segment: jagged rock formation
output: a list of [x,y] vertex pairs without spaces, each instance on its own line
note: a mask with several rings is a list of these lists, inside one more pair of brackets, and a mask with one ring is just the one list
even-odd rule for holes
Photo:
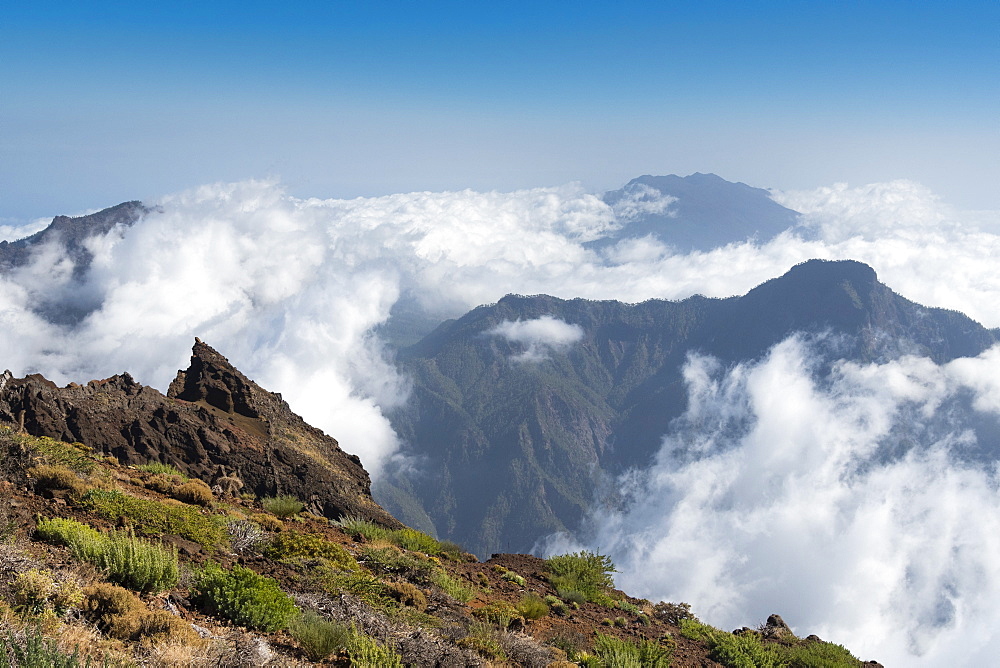
[[[686,390],[682,370],[690,351],[717,357],[724,367],[758,358],[795,331],[817,336],[827,332],[824,365],[841,360],[884,361],[915,353],[940,363],[964,356],[975,356],[999,340],[1000,336],[958,312],[924,307],[905,299],[880,282],[872,268],[859,262],[812,260],[738,297],[713,299],[697,296],[678,302],[651,300],[640,304],[512,295],[445,323],[419,343],[400,352],[399,364],[415,381],[410,403],[389,415],[395,429],[425,463],[426,476],[396,476],[378,484],[375,496],[401,520],[462,544],[482,556],[497,551],[528,551],[537,539],[555,531],[574,528],[591,504],[600,499],[602,482],[628,468],[646,466],[672,423],[686,408]],[[548,315],[580,328],[582,339],[564,350],[552,350],[545,359],[530,363],[515,361],[526,347],[491,333],[502,321],[528,321]]]
[[179,371],[166,396],[155,389],[141,385],[126,373],[82,385],[72,384],[62,389],[36,373],[17,380],[7,372],[0,377],[0,422],[13,423],[30,434],[83,443],[128,464],[163,462],[210,483],[223,476],[242,480],[244,490],[260,496],[291,494],[306,503],[309,510],[333,518],[349,515],[361,516],[394,528],[402,525],[371,499],[369,477],[356,456],[345,453],[332,438],[301,420],[278,394],[265,391],[230,364],[226,358],[196,338],[189,369]]

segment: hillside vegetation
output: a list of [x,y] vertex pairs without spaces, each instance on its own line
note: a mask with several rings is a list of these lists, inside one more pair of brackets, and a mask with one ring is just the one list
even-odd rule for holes
[[0,432],[0,665],[26,666],[554,666],[857,666],[862,664],[840,645],[794,637],[779,619],[735,635],[699,623],[686,604],[637,600],[613,588],[614,565],[605,556],[583,552],[545,560],[527,555],[497,555],[485,562],[417,530],[350,516],[332,520],[308,512],[294,496],[260,498],[211,485],[163,463],[125,465],[82,444],[30,436],[8,424]]

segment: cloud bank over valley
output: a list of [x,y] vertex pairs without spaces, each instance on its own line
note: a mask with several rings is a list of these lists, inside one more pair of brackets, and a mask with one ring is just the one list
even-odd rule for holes
[[[919,303],[962,311],[988,327],[1000,327],[1000,215],[955,210],[917,183],[900,181],[857,187],[839,185],[808,192],[774,192],[774,200],[802,214],[799,226],[765,242],[739,240],[708,252],[681,253],[653,237],[631,238],[606,246],[591,245],[645,212],[670,216],[673,199],[644,191],[613,207],[576,185],[506,192],[422,192],[346,200],[291,197],[277,182],[250,181],[210,185],[161,198],[139,223],[86,241],[94,260],[82,273],[55,243],[37,248],[30,262],[0,277],[0,365],[19,375],[38,372],[62,385],[129,371],[138,381],[165,390],[198,335],[265,388],[282,393],[294,411],[335,437],[377,478],[388,461],[408,452],[383,414],[408,399],[409,380],[398,373],[383,329],[399,305],[409,303],[442,320],[513,293],[628,301],[738,295],[810,258],[859,260],[872,266],[891,289]],[[941,365],[911,357],[867,366],[840,364],[827,377],[814,374],[824,342],[793,337],[773,349],[766,359],[729,369],[696,354],[686,364],[689,410],[666,435],[656,461],[621,480],[627,503],[615,510],[600,509],[580,537],[553,539],[608,551],[620,566],[619,584],[640,595],[690,601],[705,621],[734,627],[779,612],[801,630],[837,641],[884,663],[942,665],[962,647],[986,658],[1000,649],[994,601],[1000,593],[1000,505],[995,467],[976,455],[994,442],[1000,405],[1000,351]],[[491,333],[524,347],[516,359],[535,362],[565,349],[583,336],[578,327],[544,316],[530,321],[505,322]]]

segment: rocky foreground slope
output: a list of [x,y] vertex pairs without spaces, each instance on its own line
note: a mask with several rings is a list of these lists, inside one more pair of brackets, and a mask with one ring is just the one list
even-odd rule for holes
[[0,376],[0,594],[0,664],[17,666],[134,665],[167,666],[573,666],[862,665],[847,650],[814,637],[798,639],[778,616],[732,635],[699,623],[685,604],[638,600],[612,588],[613,565],[600,555],[584,553],[545,560],[527,555],[495,555],[484,563],[453,545],[404,527],[370,499],[366,471],[328,436],[304,423],[279,397],[254,384],[205,343],[196,342],[190,368],[179,373],[166,396],[126,375],[60,388],[40,377]]

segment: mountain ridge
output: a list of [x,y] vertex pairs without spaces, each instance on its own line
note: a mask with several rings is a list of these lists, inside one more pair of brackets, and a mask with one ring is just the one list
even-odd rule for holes
[[[923,307],[900,296],[878,281],[874,270],[860,262],[810,260],[736,298],[715,299],[697,296],[680,301],[652,300],[630,305],[613,301],[564,300],[548,296],[506,296],[494,305],[477,307],[461,318],[443,324],[419,343],[399,352],[398,363],[416,384],[409,404],[389,414],[394,428],[433,474],[407,479],[392,477],[376,485],[375,494],[400,518],[486,554],[509,546],[523,551],[547,533],[571,529],[596,502],[599,493],[615,475],[633,466],[646,466],[673,420],[685,410],[687,394],[681,369],[691,352],[712,355],[725,366],[758,358],[786,337],[802,332],[824,338],[830,364],[839,358],[871,363],[916,353],[940,362],[978,354],[997,341],[997,334],[955,311]],[[524,342],[510,341],[497,333],[502,322],[527,322],[552,317],[582,330],[581,339],[564,350],[552,349],[536,363],[514,361],[527,350]],[[462,470],[467,480],[456,479]]]

